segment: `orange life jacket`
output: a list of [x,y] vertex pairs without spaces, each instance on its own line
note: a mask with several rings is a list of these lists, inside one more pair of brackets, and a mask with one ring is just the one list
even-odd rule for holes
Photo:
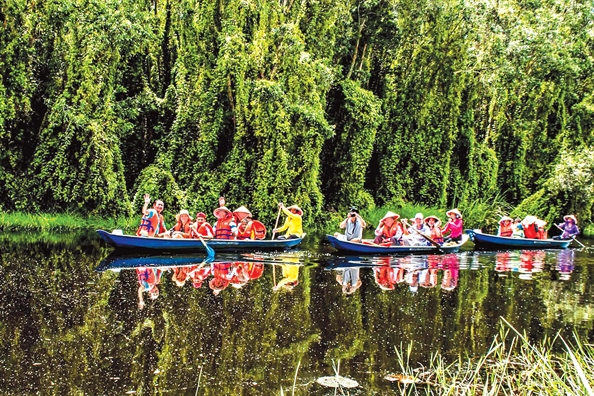
[[191,230],[191,224],[189,221],[185,226],[180,222],[179,222],[173,227],[173,231],[179,231],[184,233],[189,234]]
[[513,230],[511,224],[507,226],[503,225],[505,224],[500,224],[500,235],[498,236],[507,237],[511,237],[513,233]]
[[233,215],[223,219],[218,219],[216,225],[216,231],[214,237],[217,239],[232,239],[233,235],[232,230],[230,224],[233,220]]
[[240,240],[251,239],[255,239],[255,234],[253,228],[253,223],[254,222],[250,221],[246,224],[241,223],[238,227],[237,232],[237,239]]
[[385,239],[394,237],[396,234],[398,229],[401,228],[401,224],[395,221],[392,227],[387,227],[385,224],[382,229],[382,237]]
[[252,229],[254,230],[255,234],[255,239],[265,239],[267,230],[264,224],[257,220],[253,220],[252,223]]
[[148,236],[153,236],[162,232],[166,230],[163,216],[155,211],[153,215],[149,218],[143,217],[140,225],[136,233],[137,237],[141,235],[141,231],[145,230],[148,234]]
[[429,237],[434,241],[438,243],[442,243],[444,242],[444,238],[443,237],[442,232],[439,226],[436,225],[432,228],[430,228],[430,232]]

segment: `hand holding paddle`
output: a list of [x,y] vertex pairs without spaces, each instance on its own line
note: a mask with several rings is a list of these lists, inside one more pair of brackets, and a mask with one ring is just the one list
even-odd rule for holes
[[274,229],[272,235],[271,240],[273,240],[275,236],[277,228],[278,228],[278,224],[283,204],[281,201],[278,205],[279,209],[278,210],[277,218],[276,220]]
[[[576,242],[582,247],[584,248],[588,248],[588,247],[584,245],[584,244],[577,240],[575,236],[571,236],[573,237],[571,239]],[[563,232],[566,231],[560,227],[560,226],[555,223],[553,223],[557,228]]]
[[406,219],[403,219],[402,222],[404,224],[409,228],[416,232],[418,234],[425,238],[428,241],[434,246],[441,252],[444,252],[441,245],[437,242],[432,239],[427,235],[418,230],[412,226],[410,226]]

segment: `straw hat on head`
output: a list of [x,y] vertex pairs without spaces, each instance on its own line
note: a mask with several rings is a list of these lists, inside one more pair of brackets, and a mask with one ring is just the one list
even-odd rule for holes
[[446,212],[446,215],[449,217],[452,213],[457,215],[460,218],[462,218],[462,216],[460,212],[457,208],[455,208]]
[[438,225],[441,223],[441,220],[437,217],[433,215],[428,215],[424,220],[425,223],[428,223],[430,219],[434,219],[435,220],[435,224]]
[[499,223],[501,223],[505,221],[509,221],[511,222],[514,220],[511,217],[507,216],[503,216],[499,221]]
[[299,213],[299,215],[303,215],[303,210],[297,205],[292,205],[286,208],[289,210],[290,210],[294,209],[298,211]]
[[380,220],[380,222],[385,220],[389,218],[394,218],[396,220],[401,217],[399,215],[393,212],[389,211],[388,211],[384,217]]
[[190,216],[189,211],[184,209],[185,210],[180,210],[179,214],[177,215],[180,216],[180,217],[185,214],[186,215]]
[[575,216],[573,215],[567,215],[562,218],[566,221],[567,221],[571,219],[575,223],[577,223],[577,220]]
[[222,218],[226,216],[227,214],[231,214],[231,212],[227,207],[223,206],[218,208],[213,211],[214,216],[218,218]]

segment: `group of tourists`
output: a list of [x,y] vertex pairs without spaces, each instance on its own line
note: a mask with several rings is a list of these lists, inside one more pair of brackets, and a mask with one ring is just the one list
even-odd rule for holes
[[[503,216],[499,221],[499,226],[497,236],[534,239],[548,239],[547,231],[545,228],[547,222],[530,215],[523,219],[517,218],[515,220],[508,216]],[[565,215],[563,223],[554,225],[562,231],[561,235],[553,237],[553,239],[573,239],[580,233],[575,215]]]
[[[436,216],[432,215],[424,217],[422,213],[417,213],[410,225],[407,219],[401,219],[399,214],[389,211],[380,221],[375,231],[375,238],[372,243],[384,246],[428,246],[433,244],[456,243],[462,241],[463,228],[462,213],[456,208],[446,212],[449,221],[441,228],[441,220]],[[340,228],[345,230],[344,237],[347,241],[369,243],[362,240],[363,230],[367,225],[359,213],[356,207],[351,207],[348,217],[340,224]],[[334,235],[340,236],[339,232]]]
[[[155,201],[152,208],[149,208],[150,200],[149,194],[145,194],[141,223],[136,233],[137,236],[168,238],[221,239],[235,239],[239,240],[256,239],[265,239],[267,230],[263,223],[252,218],[252,214],[245,206],[241,206],[232,212],[225,206],[226,202],[223,196],[219,198],[219,207],[214,210],[215,221],[212,226],[207,220],[206,214],[202,212],[197,213],[194,222],[188,210],[181,210],[176,216],[176,224],[168,230],[165,224],[162,212],[165,204],[160,200]],[[279,235],[276,239],[286,239],[299,238],[303,237],[302,220],[303,210],[296,205],[285,207],[284,203],[279,203],[279,216],[281,210],[287,217],[283,225],[273,230],[274,234],[286,231],[285,235]]]

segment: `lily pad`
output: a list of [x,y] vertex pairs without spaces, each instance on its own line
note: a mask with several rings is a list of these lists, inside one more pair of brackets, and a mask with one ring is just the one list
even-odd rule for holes
[[352,379],[340,376],[327,376],[325,377],[321,377],[317,379],[318,383],[323,386],[335,388],[339,387],[350,388],[355,388],[359,386],[358,382]]

